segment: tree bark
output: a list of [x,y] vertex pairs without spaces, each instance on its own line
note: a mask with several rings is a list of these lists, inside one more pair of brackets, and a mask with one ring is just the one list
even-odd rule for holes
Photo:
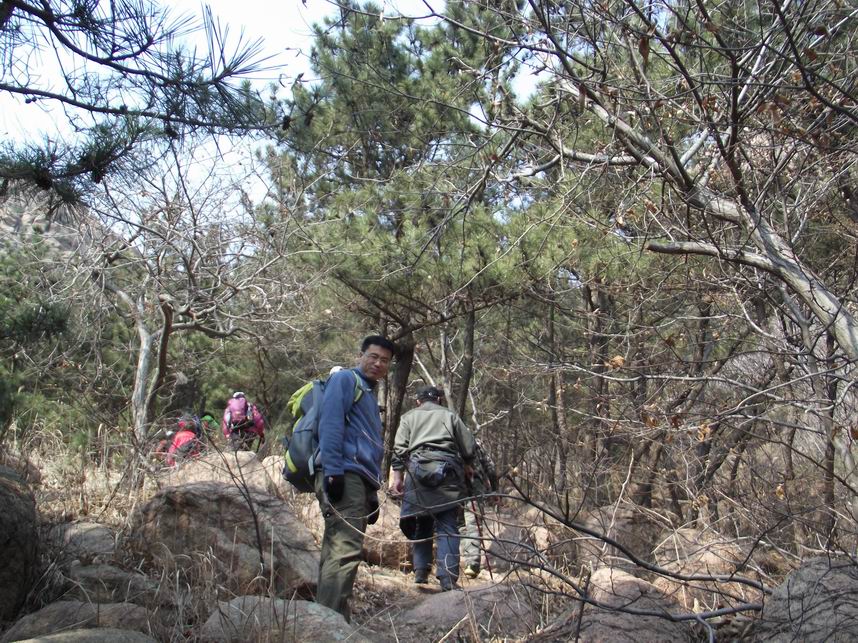
[[385,415],[384,440],[384,454],[382,466],[382,475],[387,479],[393,453],[393,447],[402,412],[402,408],[406,393],[408,381],[413,364],[414,359],[415,341],[412,333],[408,332],[398,343],[396,366],[390,380],[390,386],[387,398],[388,402]]

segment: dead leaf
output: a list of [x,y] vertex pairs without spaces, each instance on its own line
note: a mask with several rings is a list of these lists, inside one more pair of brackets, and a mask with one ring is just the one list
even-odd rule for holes
[[643,64],[644,68],[647,68],[650,49],[650,38],[647,36],[642,36],[639,41],[638,46],[638,50],[643,60]]
[[625,363],[625,359],[620,355],[616,355],[610,359],[607,365],[611,368],[619,368],[623,367]]
[[775,494],[779,500],[784,500],[786,495],[784,489],[783,482],[776,487]]

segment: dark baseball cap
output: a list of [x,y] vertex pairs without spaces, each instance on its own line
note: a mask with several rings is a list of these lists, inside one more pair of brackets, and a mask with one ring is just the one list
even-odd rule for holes
[[443,391],[436,387],[432,386],[422,386],[417,389],[416,396],[417,400],[422,401],[432,400],[437,401],[443,399],[444,395]]

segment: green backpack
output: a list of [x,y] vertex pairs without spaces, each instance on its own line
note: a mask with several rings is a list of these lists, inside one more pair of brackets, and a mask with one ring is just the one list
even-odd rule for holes
[[[310,381],[297,390],[290,398],[287,407],[295,418],[291,436],[283,439],[286,450],[283,477],[293,485],[297,491],[305,493],[314,491],[314,482],[316,469],[319,465],[319,446],[318,427],[324,391],[328,378]],[[352,406],[359,400],[363,393],[360,377],[355,371],[351,371],[355,378],[355,390]]]

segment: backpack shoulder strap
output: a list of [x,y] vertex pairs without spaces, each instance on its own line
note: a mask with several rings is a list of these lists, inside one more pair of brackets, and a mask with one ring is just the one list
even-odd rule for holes
[[355,390],[352,405],[356,404],[362,396],[364,391],[360,376],[356,371],[352,370],[355,380]]

